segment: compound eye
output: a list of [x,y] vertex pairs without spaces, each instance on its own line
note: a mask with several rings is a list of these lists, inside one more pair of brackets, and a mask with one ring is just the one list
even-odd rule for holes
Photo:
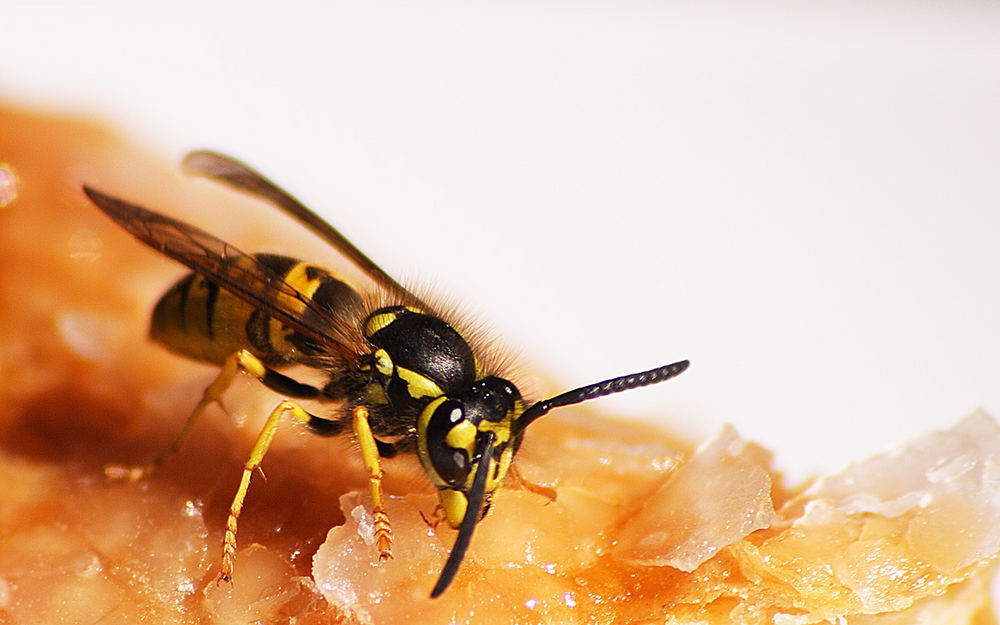
[[476,426],[467,419],[462,402],[457,400],[446,400],[437,407],[428,422],[426,433],[427,454],[434,470],[442,480],[452,487],[464,490],[470,477],[472,469],[472,460],[477,432]]

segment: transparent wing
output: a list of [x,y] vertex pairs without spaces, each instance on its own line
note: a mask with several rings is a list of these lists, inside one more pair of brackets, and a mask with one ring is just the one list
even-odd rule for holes
[[[188,224],[100,192],[84,185],[83,190],[92,202],[128,232],[157,251],[184,264],[189,268],[317,343],[354,361],[358,354],[339,337],[348,336],[345,322],[332,311],[320,306],[285,281],[282,276],[263,265],[250,255],[208,233]],[[304,317],[301,313],[302,306],[313,313]]]
[[405,302],[426,310],[431,310],[427,305],[397,282],[348,240],[335,228],[301,203],[290,194],[254,169],[233,158],[213,151],[203,150],[191,152],[185,157],[182,166],[186,172],[220,181],[232,187],[267,200],[304,225],[342,254],[381,287]]

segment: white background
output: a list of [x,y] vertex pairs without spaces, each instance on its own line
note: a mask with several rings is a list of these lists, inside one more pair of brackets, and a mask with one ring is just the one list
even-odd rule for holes
[[688,373],[664,386],[603,401],[600,410],[652,420],[700,441],[727,420],[777,453],[776,465],[794,479],[840,467],[928,429],[946,427],[980,405],[1000,411],[1000,249],[1000,4],[983,2],[647,3],[633,2],[231,3],[156,2],[6,2],[0,28],[0,99],[59,112],[85,112],[114,123],[166,158],[176,159],[194,147],[215,147],[251,162],[324,214],[391,273],[447,293],[490,325],[554,391],[683,358],[694,362]]

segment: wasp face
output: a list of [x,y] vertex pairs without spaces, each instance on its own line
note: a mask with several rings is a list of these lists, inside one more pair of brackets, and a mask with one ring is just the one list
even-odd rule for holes
[[[473,383],[465,393],[451,397],[440,397],[426,406],[418,420],[418,453],[425,470],[439,489],[439,496],[449,524],[458,528],[466,514],[469,498],[477,468],[484,462],[488,464],[484,491],[487,503],[480,513],[481,517],[488,508],[489,497],[499,485],[509,468],[512,457],[520,441],[521,433],[514,430],[513,424],[524,408],[520,394],[511,382],[498,377],[487,377]],[[488,433],[493,433],[493,443],[488,455],[484,454],[485,440]]]

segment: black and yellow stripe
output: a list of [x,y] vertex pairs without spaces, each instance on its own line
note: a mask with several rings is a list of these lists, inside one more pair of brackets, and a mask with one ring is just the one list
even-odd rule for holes
[[[153,312],[150,333],[151,338],[176,353],[200,361],[220,365],[237,350],[246,349],[267,366],[276,367],[309,360],[309,340],[231,292],[218,286],[198,273],[191,273],[179,280],[158,302]],[[285,256],[273,254],[255,254],[232,259],[237,264],[254,264],[257,272],[272,276],[275,282],[274,297],[283,309],[297,311],[300,315],[313,314],[322,311],[338,317],[350,316],[362,306],[361,298],[351,287],[322,268]],[[290,286],[302,297],[294,297],[277,288],[280,283]]]

